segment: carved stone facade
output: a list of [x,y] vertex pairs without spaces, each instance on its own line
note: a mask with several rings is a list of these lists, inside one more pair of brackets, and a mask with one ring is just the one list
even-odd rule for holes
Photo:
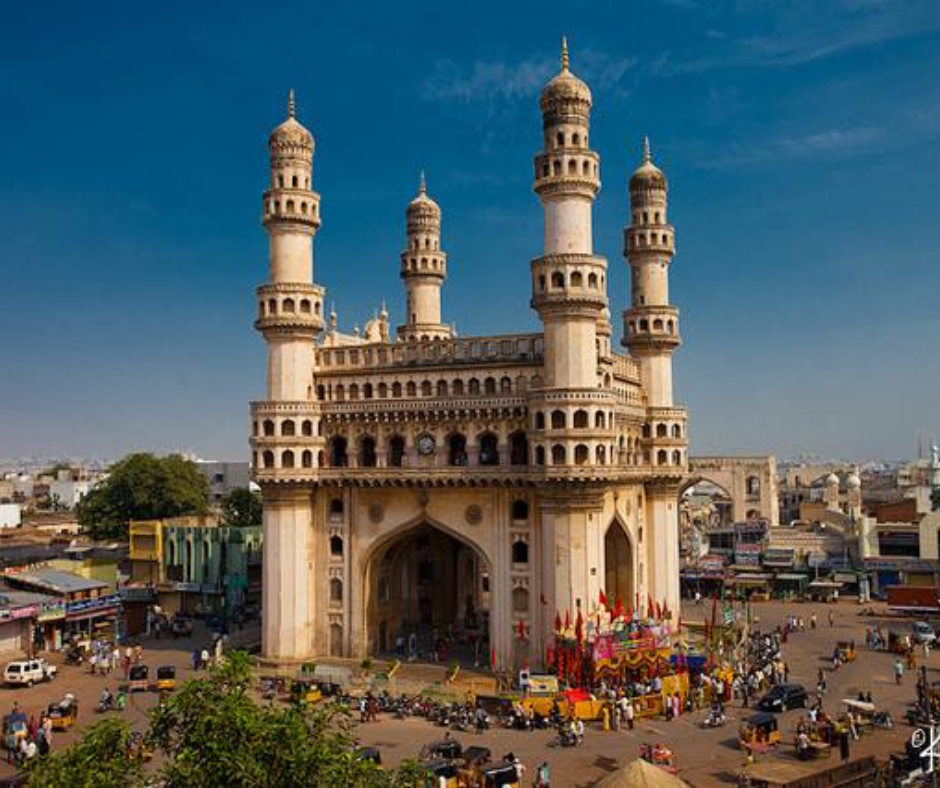
[[651,599],[679,610],[678,489],[687,474],[687,412],[672,402],[671,355],[679,345],[678,310],[668,302],[668,271],[674,249],[674,231],[666,219],[667,183],[647,152],[629,184],[632,208],[624,250],[632,271],[632,302],[624,314],[626,356],[612,350],[606,261],[592,250],[592,204],[600,186],[599,155],[589,148],[591,93],[571,71],[564,50],[561,71],[541,92],[544,146],[535,158],[535,184],[545,214],[544,252],[532,261],[532,304],[543,324],[540,333],[459,338],[441,316],[441,291],[449,264],[441,246],[441,211],[423,184],[409,207],[401,273],[407,291],[406,320],[391,340],[385,308],[359,335],[340,335],[332,313],[323,332],[323,290],[313,280],[312,237],[319,227],[319,197],[311,189],[314,137],[291,116],[271,134],[271,185],[265,196],[264,223],[271,239],[270,280],[259,288],[257,327],[269,345],[268,398],[252,404],[252,467],[265,499],[263,656],[285,664],[324,655],[358,657],[391,649],[397,637],[420,631],[471,633],[499,666],[539,662],[552,635],[555,616],[594,608],[602,591],[631,605]]

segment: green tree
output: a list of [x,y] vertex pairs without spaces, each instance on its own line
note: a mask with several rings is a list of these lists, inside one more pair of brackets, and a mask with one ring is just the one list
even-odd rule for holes
[[118,718],[107,718],[90,728],[81,739],[64,751],[51,753],[34,761],[29,768],[29,786],[40,788],[62,788],[69,786],[76,788],[114,788],[126,786],[130,788],[143,785],[144,772],[142,760],[131,745],[132,732],[128,723]]
[[79,522],[95,538],[105,538],[123,535],[128,521],[205,514],[208,506],[208,481],[194,463],[176,454],[161,458],[148,453],[135,453],[127,456],[112,467],[107,478],[80,501],[77,510]]
[[262,524],[262,499],[260,494],[247,488],[238,488],[222,498],[221,504],[223,519],[226,525],[234,527],[248,527]]

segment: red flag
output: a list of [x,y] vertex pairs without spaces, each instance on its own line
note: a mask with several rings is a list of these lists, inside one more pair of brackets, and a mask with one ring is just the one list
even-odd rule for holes
[[623,603],[621,598],[619,595],[616,599],[616,604],[614,612],[614,617],[617,618],[622,617],[624,613]]
[[640,595],[639,592],[636,592],[635,597],[635,603],[633,609],[637,611],[641,611]]
[[654,603],[652,599],[648,597],[647,612],[647,618],[655,618],[655,612]]
[[562,627],[562,623],[560,613],[556,612],[554,624],[554,630],[557,634],[561,631]]
[[580,609],[580,607],[577,612],[577,617],[575,627],[575,637],[579,644],[583,641],[583,621]]
[[494,672],[496,670],[497,660],[496,648],[494,646],[491,650],[491,668]]
[[599,602],[602,607],[606,609],[608,608],[608,600],[606,595],[603,589],[601,589],[599,595]]
[[564,623],[564,630],[566,631],[570,628],[571,624],[570,613],[566,608],[566,613]]
[[525,639],[526,635],[526,628],[525,623],[522,619],[517,622],[517,629],[518,635],[520,639]]

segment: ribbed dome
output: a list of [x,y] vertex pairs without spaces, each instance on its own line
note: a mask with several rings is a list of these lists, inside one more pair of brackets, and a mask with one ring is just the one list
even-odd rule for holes
[[314,139],[312,133],[296,120],[295,111],[294,94],[292,89],[289,95],[288,118],[273,130],[269,137],[269,147],[294,145],[311,149],[314,145]]
[[857,473],[853,472],[847,477],[846,482],[847,487],[851,489],[859,489],[861,486],[861,481]]
[[555,107],[560,103],[584,103],[588,110],[592,103],[592,96],[587,84],[570,71],[568,54],[566,42],[563,38],[562,47],[562,71],[549,81],[542,90],[540,98],[540,106],[543,114]]
[[630,189],[656,188],[661,189],[666,189],[668,184],[666,177],[662,171],[652,162],[648,138],[644,138],[644,154],[643,161],[639,167],[635,170],[630,180]]
[[839,485],[839,480],[838,476],[834,473],[830,473],[826,478],[826,486],[834,486]]
[[437,203],[427,195],[426,188],[426,183],[424,174],[422,171],[418,195],[409,203],[407,210],[408,216],[433,216],[440,217],[441,213],[441,209]]

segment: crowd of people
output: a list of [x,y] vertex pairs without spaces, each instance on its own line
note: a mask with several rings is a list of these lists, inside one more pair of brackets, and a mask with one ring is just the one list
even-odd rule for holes
[[[9,747],[10,741],[7,742],[7,762],[21,766],[39,755],[46,755],[52,749],[53,731],[53,721],[49,713],[45,710],[40,713],[38,718],[34,713],[27,715],[20,707],[18,702],[14,701],[10,714],[10,718],[23,718],[24,725],[18,734],[10,733],[13,737],[14,747]],[[77,719],[78,705],[73,695],[67,694],[59,704],[64,708],[70,708],[73,714]]]

